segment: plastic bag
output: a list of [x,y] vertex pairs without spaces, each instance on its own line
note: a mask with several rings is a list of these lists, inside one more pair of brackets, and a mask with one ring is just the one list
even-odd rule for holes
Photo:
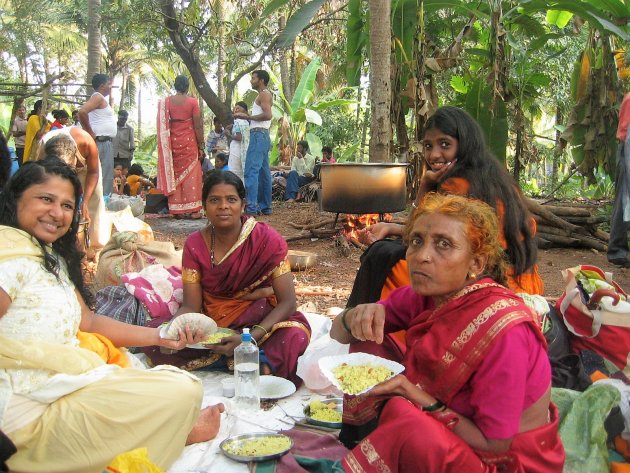
[[560,426],[559,431],[565,450],[566,458],[563,473],[581,473],[585,472],[594,473],[609,473],[609,467],[608,452],[606,443],[607,435],[604,425],[604,421],[612,408],[619,403],[620,397],[619,391],[610,385],[594,384],[582,393],[572,390],[556,388],[552,388],[552,400],[558,407],[560,414]]
[[119,455],[115,457],[107,468],[102,473],[116,473],[120,472],[129,473],[164,473],[164,471],[150,461],[148,457],[148,452],[147,448],[143,447]]
[[154,241],[154,236],[150,225],[134,216],[130,207],[125,207],[124,209],[117,212],[108,212],[112,222],[118,232],[133,232],[138,234],[141,241],[146,243]]
[[321,394],[334,394],[340,396],[343,394],[328,380],[319,367],[319,359],[326,356],[331,356],[347,354],[349,349],[349,345],[341,344],[328,335],[332,321],[328,319],[321,331],[325,333],[317,338],[314,331],[312,340],[304,354],[298,358],[297,370],[297,374],[304,382],[306,387]]

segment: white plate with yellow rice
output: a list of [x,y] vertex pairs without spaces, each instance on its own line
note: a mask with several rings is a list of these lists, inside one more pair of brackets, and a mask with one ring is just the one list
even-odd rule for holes
[[368,391],[376,385],[387,380],[404,371],[404,366],[397,362],[366,353],[352,353],[341,355],[324,357],[319,360],[319,366],[325,376],[340,390],[346,394],[355,395],[359,395]]

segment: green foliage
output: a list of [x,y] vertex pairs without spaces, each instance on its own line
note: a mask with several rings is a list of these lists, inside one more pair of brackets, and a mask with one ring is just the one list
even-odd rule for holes
[[295,39],[309,23],[325,2],[325,0],[312,0],[297,11],[289,18],[284,29],[279,36],[278,41],[278,47],[283,48],[291,46]]
[[365,30],[366,20],[362,0],[349,0],[348,5],[349,12],[346,27],[346,80],[350,86],[358,86],[360,82],[362,68],[364,60],[364,51],[367,46],[369,37]]
[[153,134],[144,138],[139,144],[134,153],[134,157],[133,162],[141,165],[148,176],[157,176],[157,134]]
[[472,85],[466,97],[465,109],[477,120],[484,132],[487,143],[493,153],[500,161],[505,163],[508,135],[507,109],[504,102],[498,98],[493,98],[491,89],[481,80],[476,80]]
[[323,122],[321,127],[312,127],[312,132],[316,134],[324,145],[333,147],[335,156],[338,156],[339,152],[354,145],[358,146],[360,139],[360,134],[358,134],[356,119],[355,115],[344,107],[337,107],[326,111],[322,116]]

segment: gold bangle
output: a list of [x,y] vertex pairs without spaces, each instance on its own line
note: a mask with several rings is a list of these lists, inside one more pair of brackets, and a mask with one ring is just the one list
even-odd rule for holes
[[265,336],[269,334],[268,330],[263,327],[264,326],[258,325],[257,324],[252,326],[252,329],[257,328],[259,328],[265,332]]

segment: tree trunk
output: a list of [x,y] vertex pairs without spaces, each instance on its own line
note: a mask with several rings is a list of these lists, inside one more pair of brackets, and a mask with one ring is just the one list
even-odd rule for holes
[[296,87],[297,79],[296,63],[295,46],[294,42],[291,48],[290,64],[289,77],[289,81],[288,96],[285,90],[285,96],[289,97],[293,97],[294,92]]
[[[555,136],[555,144],[553,152],[552,170],[551,179],[551,186],[555,186],[557,184],[558,176],[558,171],[560,160],[562,156],[563,152],[566,142],[562,138],[562,134],[560,130],[556,129]],[[563,120],[562,108],[558,105],[556,105],[556,111],[555,124],[561,124]]]
[[137,119],[136,134],[136,138],[138,145],[142,140],[142,116],[141,112],[142,108],[142,87],[138,79],[138,85],[137,90],[138,88],[137,107]]
[[160,0],[160,5],[161,11],[164,17],[164,22],[170,38],[176,51],[186,66],[201,97],[222,123],[231,123],[232,120],[230,108],[223,102],[219,98],[213,90],[207,80],[202,66],[197,56],[190,46],[186,37],[180,31],[180,25],[178,21],[172,0]]
[[122,74],[122,82],[120,90],[120,95],[119,110],[125,109],[124,102],[126,98],[129,78],[127,73],[123,71]]
[[[293,94],[291,89],[290,76],[289,66],[287,58],[287,54],[286,50],[282,49],[278,51],[279,59],[280,76],[285,97],[289,103],[291,102]],[[286,18],[282,15],[279,19],[279,28],[281,32],[286,26]]]
[[516,137],[515,152],[513,174],[514,179],[518,186],[521,171],[522,167],[523,151],[523,143],[524,121],[523,112],[519,102],[516,105],[516,110],[514,127],[516,128]]
[[369,162],[390,162],[391,120],[391,86],[390,67],[391,45],[391,27],[390,23],[391,5],[391,0],[369,0],[370,22],[370,75],[371,97],[371,114],[369,156]]
[[[100,14],[101,0],[88,0],[88,46],[87,50],[88,60],[86,78],[86,83],[90,85],[93,76],[101,71],[101,18]],[[90,95],[93,91],[92,87],[88,85],[87,94]]]
[[218,23],[218,44],[217,67],[217,94],[220,100],[225,103],[225,90],[224,86],[225,72],[225,38],[224,23],[225,19],[224,2],[223,0],[216,0],[216,8]]

